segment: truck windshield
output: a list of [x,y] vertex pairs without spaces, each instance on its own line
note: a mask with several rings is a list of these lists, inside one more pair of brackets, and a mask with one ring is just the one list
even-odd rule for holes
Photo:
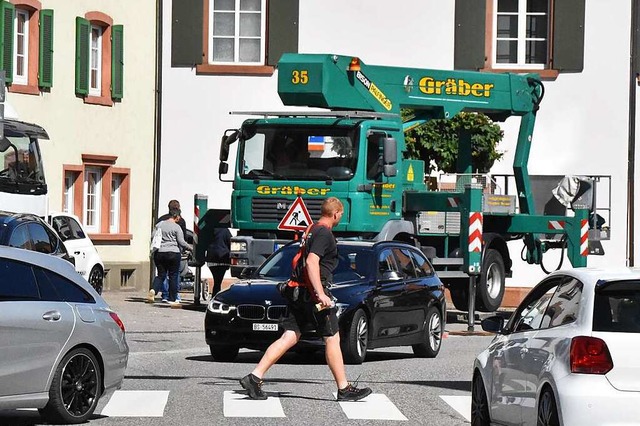
[[5,134],[5,138],[0,141],[0,191],[5,192],[36,195],[42,193],[46,193],[45,179],[37,139],[26,136],[13,136]]
[[242,178],[282,180],[298,179],[315,180],[350,180],[355,173],[357,158],[357,148],[356,130],[352,127],[311,127],[277,126],[256,126],[244,130],[250,137],[240,141],[239,173]]

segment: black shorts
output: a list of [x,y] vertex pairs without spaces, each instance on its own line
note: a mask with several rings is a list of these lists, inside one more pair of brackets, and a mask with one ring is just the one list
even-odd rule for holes
[[[315,301],[309,297],[307,291],[301,288],[301,294],[305,293],[298,302],[288,303],[288,313],[286,317],[283,317],[281,324],[284,330],[290,330],[299,333],[306,333],[315,332],[321,337],[330,337],[335,335],[339,331],[339,327],[336,307],[328,308],[315,313]],[[329,292],[325,287],[325,293]]]

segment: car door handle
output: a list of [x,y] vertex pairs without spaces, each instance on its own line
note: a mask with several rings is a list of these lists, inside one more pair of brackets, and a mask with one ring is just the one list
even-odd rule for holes
[[60,320],[61,316],[60,312],[56,311],[50,311],[43,314],[42,318],[47,321],[56,321]]
[[528,352],[528,348],[523,348],[520,350],[520,354],[521,358],[524,358]]

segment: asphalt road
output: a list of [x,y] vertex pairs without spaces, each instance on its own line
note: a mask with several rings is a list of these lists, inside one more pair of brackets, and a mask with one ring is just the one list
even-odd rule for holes
[[[491,336],[458,334],[466,328],[466,323],[451,323],[446,327],[450,334],[444,341],[440,354],[434,359],[415,359],[410,348],[394,348],[370,351],[363,365],[346,367],[349,380],[359,379],[361,385],[371,387],[374,393],[364,401],[355,403],[336,403],[334,394],[337,389],[321,352],[310,357],[288,354],[269,371],[264,387],[270,398],[266,401],[247,401],[238,379],[252,370],[260,358],[261,352],[242,351],[234,363],[214,362],[204,341],[203,325],[204,313],[187,302],[181,310],[158,304],[146,304],[144,294],[111,292],[104,295],[126,325],[130,356],[123,388],[109,397],[102,399],[90,424],[101,425],[141,425],[178,424],[182,426],[207,424],[240,425],[313,424],[346,423],[356,425],[393,424],[468,425],[470,400],[471,368],[474,357],[489,344]],[[21,425],[44,424],[36,410],[21,411],[0,411],[0,425]]]

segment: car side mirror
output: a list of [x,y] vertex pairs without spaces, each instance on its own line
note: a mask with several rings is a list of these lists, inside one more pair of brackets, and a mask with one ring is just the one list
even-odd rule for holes
[[382,280],[385,281],[398,281],[402,279],[402,278],[397,271],[384,271],[382,275]]
[[257,269],[256,267],[246,267],[244,268],[243,268],[238,278],[245,279],[251,278]]
[[481,321],[481,326],[484,331],[496,333],[498,334],[503,333],[504,329],[504,318],[500,316],[496,315],[497,316],[492,316],[485,319]]
[[5,137],[1,138],[3,139],[0,139],[0,152],[4,152],[11,146],[11,142]]

